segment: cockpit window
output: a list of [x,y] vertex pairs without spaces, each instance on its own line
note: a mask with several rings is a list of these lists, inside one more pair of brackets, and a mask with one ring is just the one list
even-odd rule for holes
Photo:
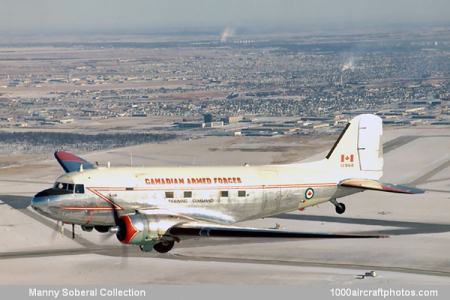
[[84,192],[84,185],[82,184],[76,184],[75,187],[75,193],[83,194]]
[[74,186],[76,185],[72,184],[64,183],[60,182],[56,182],[54,186],[54,188],[71,192],[75,191],[74,190]]
[[57,187],[58,189],[67,190],[67,188],[68,184],[66,183],[59,183]]

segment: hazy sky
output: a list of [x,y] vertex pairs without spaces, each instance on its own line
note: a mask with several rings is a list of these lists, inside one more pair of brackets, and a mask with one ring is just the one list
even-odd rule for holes
[[173,27],[192,28],[207,28],[224,26],[245,27],[289,27],[302,28],[328,26],[361,26],[391,24],[406,24],[421,23],[450,24],[450,0],[0,0],[0,32],[13,33],[19,32],[30,33],[37,31],[49,32],[68,31],[72,32],[83,31],[156,31]]

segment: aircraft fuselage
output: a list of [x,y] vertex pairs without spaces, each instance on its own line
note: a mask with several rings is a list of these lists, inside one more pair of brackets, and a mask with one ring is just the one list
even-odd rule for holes
[[156,209],[165,210],[195,219],[220,224],[231,224],[242,221],[264,217],[300,209],[353,193],[359,190],[342,189],[337,185],[340,180],[335,174],[323,174],[324,169],[321,161],[318,162],[295,165],[264,166],[218,167],[121,168],[103,168],[65,174],[57,179],[54,187],[37,194],[32,205],[42,213],[54,219],[69,223],[84,225],[114,225],[110,206],[114,204],[121,215],[141,210]]

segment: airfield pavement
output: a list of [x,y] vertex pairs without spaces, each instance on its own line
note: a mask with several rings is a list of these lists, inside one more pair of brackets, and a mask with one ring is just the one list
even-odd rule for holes
[[[165,284],[169,285],[198,284],[306,285],[325,283],[344,286],[357,286],[362,282],[369,286],[397,284],[418,284],[433,287],[450,285],[450,127],[387,129],[384,134],[385,150],[385,165],[383,181],[406,184],[424,189],[427,193],[420,195],[405,195],[368,191],[340,199],[348,207],[344,215],[337,215],[330,203],[268,218],[245,222],[241,224],[268,228],[278,223],[285,229],[305,231],[378,233],[391,236],[383,239],[334,240],[205,239],[185,241],[176,245],[169,254],[142,253],[135,247],[122,246],[114,237],[94,232],[82,232],[78,226],[75,240],[71,239],[70,226],[66,225],[63,233],[57,232],[55,222],[34,212],[29,205],[32,195],[49,186],[62,171],[55,160],[48,159],[35,162],[28,161],[0,170],[0,283],[5,284],[25,285],[36,284]],[[88,160],[104,163],[111,161],[113,165],[127,165],[131,159],[129,153],[133,151],[133,165],[176,165],[261,164],[281,161],[287,151],[290,160],[307,160],[322,158],[335,139],[314,140],[306,147],[277,148],[277,139],[255,139],[249,150],[241,150],[245,139],[210,137],[196,140],[180,140],[84,154]],[[379,276],[361,279],[358,275],[375,270]]]

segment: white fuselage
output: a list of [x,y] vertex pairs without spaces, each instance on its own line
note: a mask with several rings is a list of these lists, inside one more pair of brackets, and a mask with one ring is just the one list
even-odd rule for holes
[[145,210],[163,210],[195,219],[220,224],[231,224],[241,221],[263,217],[304,208],[360,191],[356,189],[344,189],[338,186],[339,181],[343,179],[339,172],[327,167],[327,162],[324,160],[311,163],[283,165],[224,167],[205,167],[125,168],[103,168],[65,174],[58,178],[56,182],[71,184],[76,187],[83,185],[84,193],[67,193],[50,197],[46,206],[46,210],[41,212],[55,219],[77,224],[108,225],[114,224],[111,212],[111,205],[116,205],[121,214]]

